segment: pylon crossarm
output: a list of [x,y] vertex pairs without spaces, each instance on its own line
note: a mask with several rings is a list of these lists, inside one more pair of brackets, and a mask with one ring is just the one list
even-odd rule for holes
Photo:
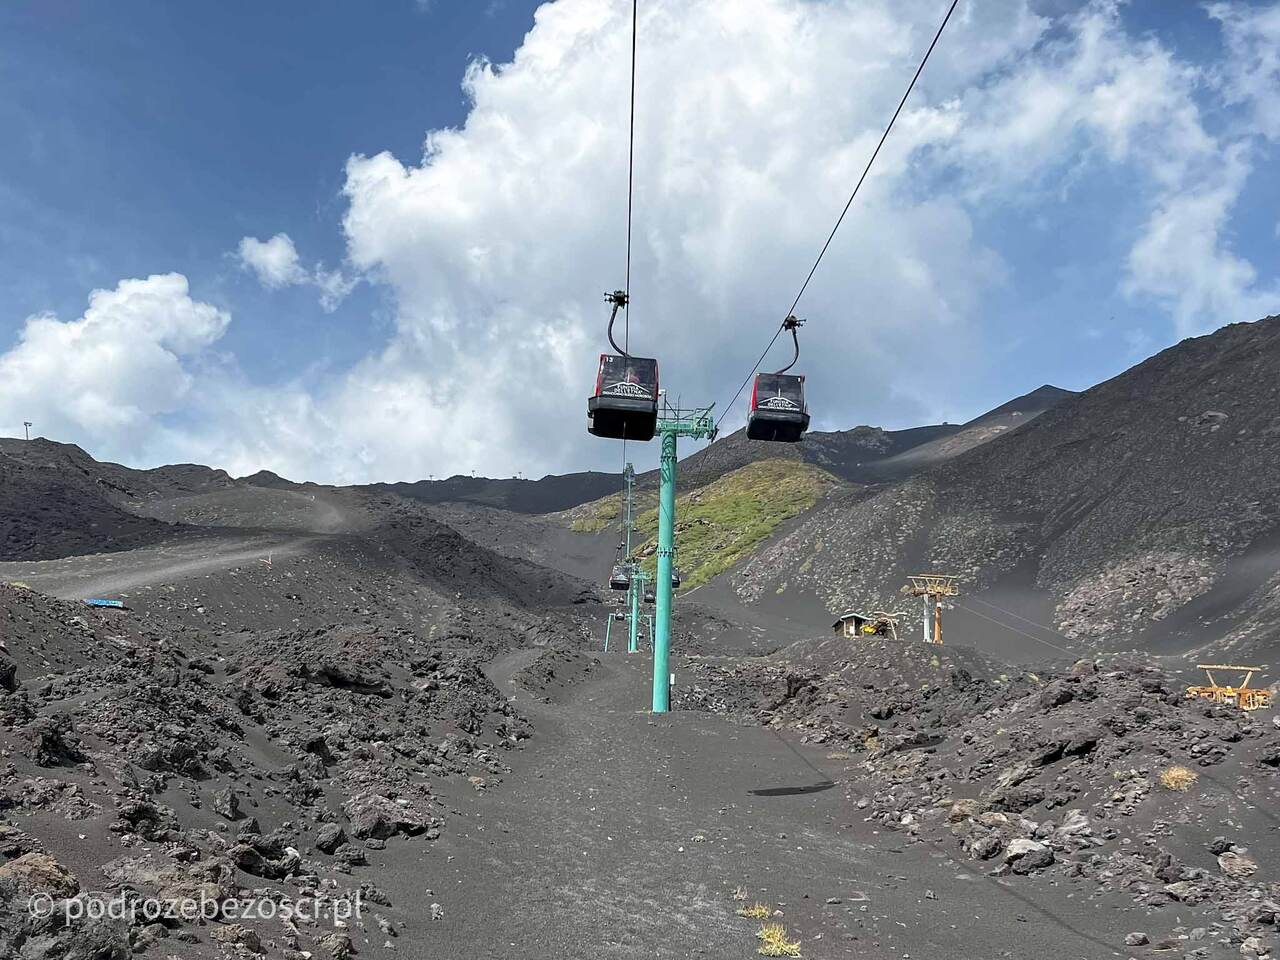
[[664,435],[668,434],[696,439],[714,440],[717,432],[715,422],[711,414],[715,404],[706,407],[686,409],[664,405],[658,421],[658,431]]

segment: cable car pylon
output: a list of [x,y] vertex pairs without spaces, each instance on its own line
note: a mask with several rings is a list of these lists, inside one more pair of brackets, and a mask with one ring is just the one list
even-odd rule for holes
[[607,618],[604,645],[605,652],[609,651],[613,622],[628,621],[628,653],[639,652],[641,624],[649,626],[649,639],[652,646],[653,634],[652,618],[644,615],[641,610],[642,601],[652,580],[632,557],[632,537],[635,527],[635,501],[634,497],[635,473],[633,465],[628,462],[624,466],[623,477],[624,486],[622,508],[620,515],[620,535],[619,550],[623,561],[615,564],[611,572],[610,588],[627,590],[624,606],[627,612],[611,612]]
[[652,711],[658,713],[669,711],[671,679],[669,664],[676,547],[675,529],[677,467],[677,441],[679,437],[714,440],[717,431],[711,412],[714,405],[690,409],[673,408],[665,400],[657,424],[657,433],[661,436],[659,516],[655,603],[656,624],[654,633]]

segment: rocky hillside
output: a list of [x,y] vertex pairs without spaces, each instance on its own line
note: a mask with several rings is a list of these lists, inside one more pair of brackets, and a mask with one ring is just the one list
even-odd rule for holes
[[1182,682],[1139,658],[1046,665],[1037,672],[1017,671],[970,651],[909,642],[828,638],[796,643],[764,658],[688,658],[684,668],[696,678],[680,692],[680,706],[801,734],[803,741],[823,745],[844,771],[808,789],[844,788],[852,806],[890,835],[936,845],[939,857],[954,856],[962,869],[994,877],[1045,876],[1072,895],[1102,902],[1115,895],[1138,907],[1124,956],[1263,956],[1280,916],[1270,865],[1276,852],[1271,810],[1280,787],[1280,727],[1271,717],[1186,699]]
[[[735,589],[747,601],[794,587],[816,594],[832,611],[849,605],[892,607],[904,575],[928,567],[959,574],[969,592],[1003,584],[1044,596],[1057,629],[1085,643],[1129,643],[1157,622],[1177,627],[1179,611],[1201,614],[1179,628],[1203,635],[1206,620],[1233,621],[1248,611],[1264,619],[1276,611],[1277,578],[1272,534],[1280,518],[1280,318],[1271,318],[1182,342],[1125,373],[1047,410],[1022,428],[971,449],[904,482],[870,491],[853,490],[827,501],[798,527],[762,551],[736,574]],[[1261,639],[1254,628],[1242,643]]]
[[176,465],[143,471],[96,461],[79,447],[40,439],[25,441],[0,438],[0,560],[47,559],[86,553],[128,549],[176,535],[170,525],[140,516],[130,507],[158,496],[222,489],[234,483],[225,472],[192,465]]
[[[686,488],[699,487],[759,460],[784,458],[809,463],[856,483],[873,482],[907,476],[1026,423],[1074,393],[1046,385],[962,425],[940,424],[893,431],[864,425],[841,431],[812,431],[800,444],[788,445],[749,440],[740,429],[687,456],[681,462],[681,485]],[[522,514],[542,514],[567,510],[612,494],[621,485],[618,475],[595,472],[581,472],[529,480],[456,476],[445,479],[371,485],[368,489],[389,492],[431,504],[461,504],[500,509]],[[657,488],[657,470],[638,475],[639,489]],[[245,479],[261,487],[287,482],[268,474]]]
[[[392,902],[370,878],[389,845],[428,844],[440,835],[445,809],[432,787],[452,777],[483,790],[502,780],[509,752],[529,734],[528,725],[480,670],[476,647],[434,642],[384,623],[244,633],[217,640],[198,634],[177,642],[163,619],[114,616],[0,585],[0,620],[7,642],[0,651],[0,747],[7,761],[0,775],[0,845],[0,956],[125,958],[163,940],[155,955],[259,955],[343,957],[376,945],[430,916],[423,904]],[[27,897],[69,898],[88,890],[124,891],[124,901],[206,899],[214,906],[267,893],[280,904],[319,900],[322,909],[358,895],[372,908],[343,928],[244,921],[213,926],[134,915],[78,924],[31,916]],[[189,951],[207,938],[213,942],[200,954]],[[59,842],[70,829],[80,841]]]
[[[861,484],[902,478],[946,460],[1024,424],[1076,394],[1047,384],[1030,393],[1014,399],[966,423],[930,425],[893,431],[864,425],[841,431],[810,431],[801,442],[793,445],[750,440],[741,429],[686,457],[680,464],[680,483],[686,488],[701,486],[750,463],[768,459],[786,458],[813,464],[845,480]],[[637,477],[641,489],[657,485],[657,471],[651,471]]]
[[430,504],[459,503],[502,509],[523,514],[540,514],[564,510],[605,495],[618,487],[621,479],[616,475],[591,471],[559,475],[551,475],[535,480],[456,476],[441,480],[421,480],[410,483],[386,483],[370,485],[369,490],[393,493]]

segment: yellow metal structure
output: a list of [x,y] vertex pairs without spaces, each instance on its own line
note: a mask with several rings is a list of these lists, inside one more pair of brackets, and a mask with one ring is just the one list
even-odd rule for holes
[[873,611],[870,619],[862,624],[861,629],[862,634],[885,636],[894,640],[898,640],[897,629],[897,622],[901,614],[893,614],[883,611]]
[[843,613],[832,625],[836,632],[843,636],[853,638],[861,636],[882,636],[897,640],[897,623],[902,614],[883,611],[874,611],[868,614],[852,612]]
[[953,596],[958,595],[958,587],[955,582],[956,577],[952,575],[923,574],[909,576],[909,584],[908,589],[915,595]]
[[[1196,669],[1204,669],[1209,681],[1208,685],[1198,685],[1188,686],[1186,693],[1188,698],[1202,698],[1218,704],[1233,705],[1244,711],[1250,711],[1272,707],[1273,694],[1269,689],[1251,687],[1250,683],[1255,673],[1262,671],[1265,667],[1216,664],[1199,664]],[[1240,671],[1244,676],[1237,685],[1223,685],[1218,683],[1213,674],[1214,670]]]
[[903,589],[904,593],[924,598],[923,633],[924,642],[941,645],[943,641],[942,636],[942,597],[959,595],[955,575],[922,574],[908,576],[909,582]]

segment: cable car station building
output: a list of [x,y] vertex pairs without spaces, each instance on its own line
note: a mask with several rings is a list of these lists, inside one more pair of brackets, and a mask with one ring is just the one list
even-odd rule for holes
[[835,634],[852,639],[860,639],[870,636],[888,637],[896,639],[896,617],[879,612],[869,615],[856,612],[845,612],[832,624]]

